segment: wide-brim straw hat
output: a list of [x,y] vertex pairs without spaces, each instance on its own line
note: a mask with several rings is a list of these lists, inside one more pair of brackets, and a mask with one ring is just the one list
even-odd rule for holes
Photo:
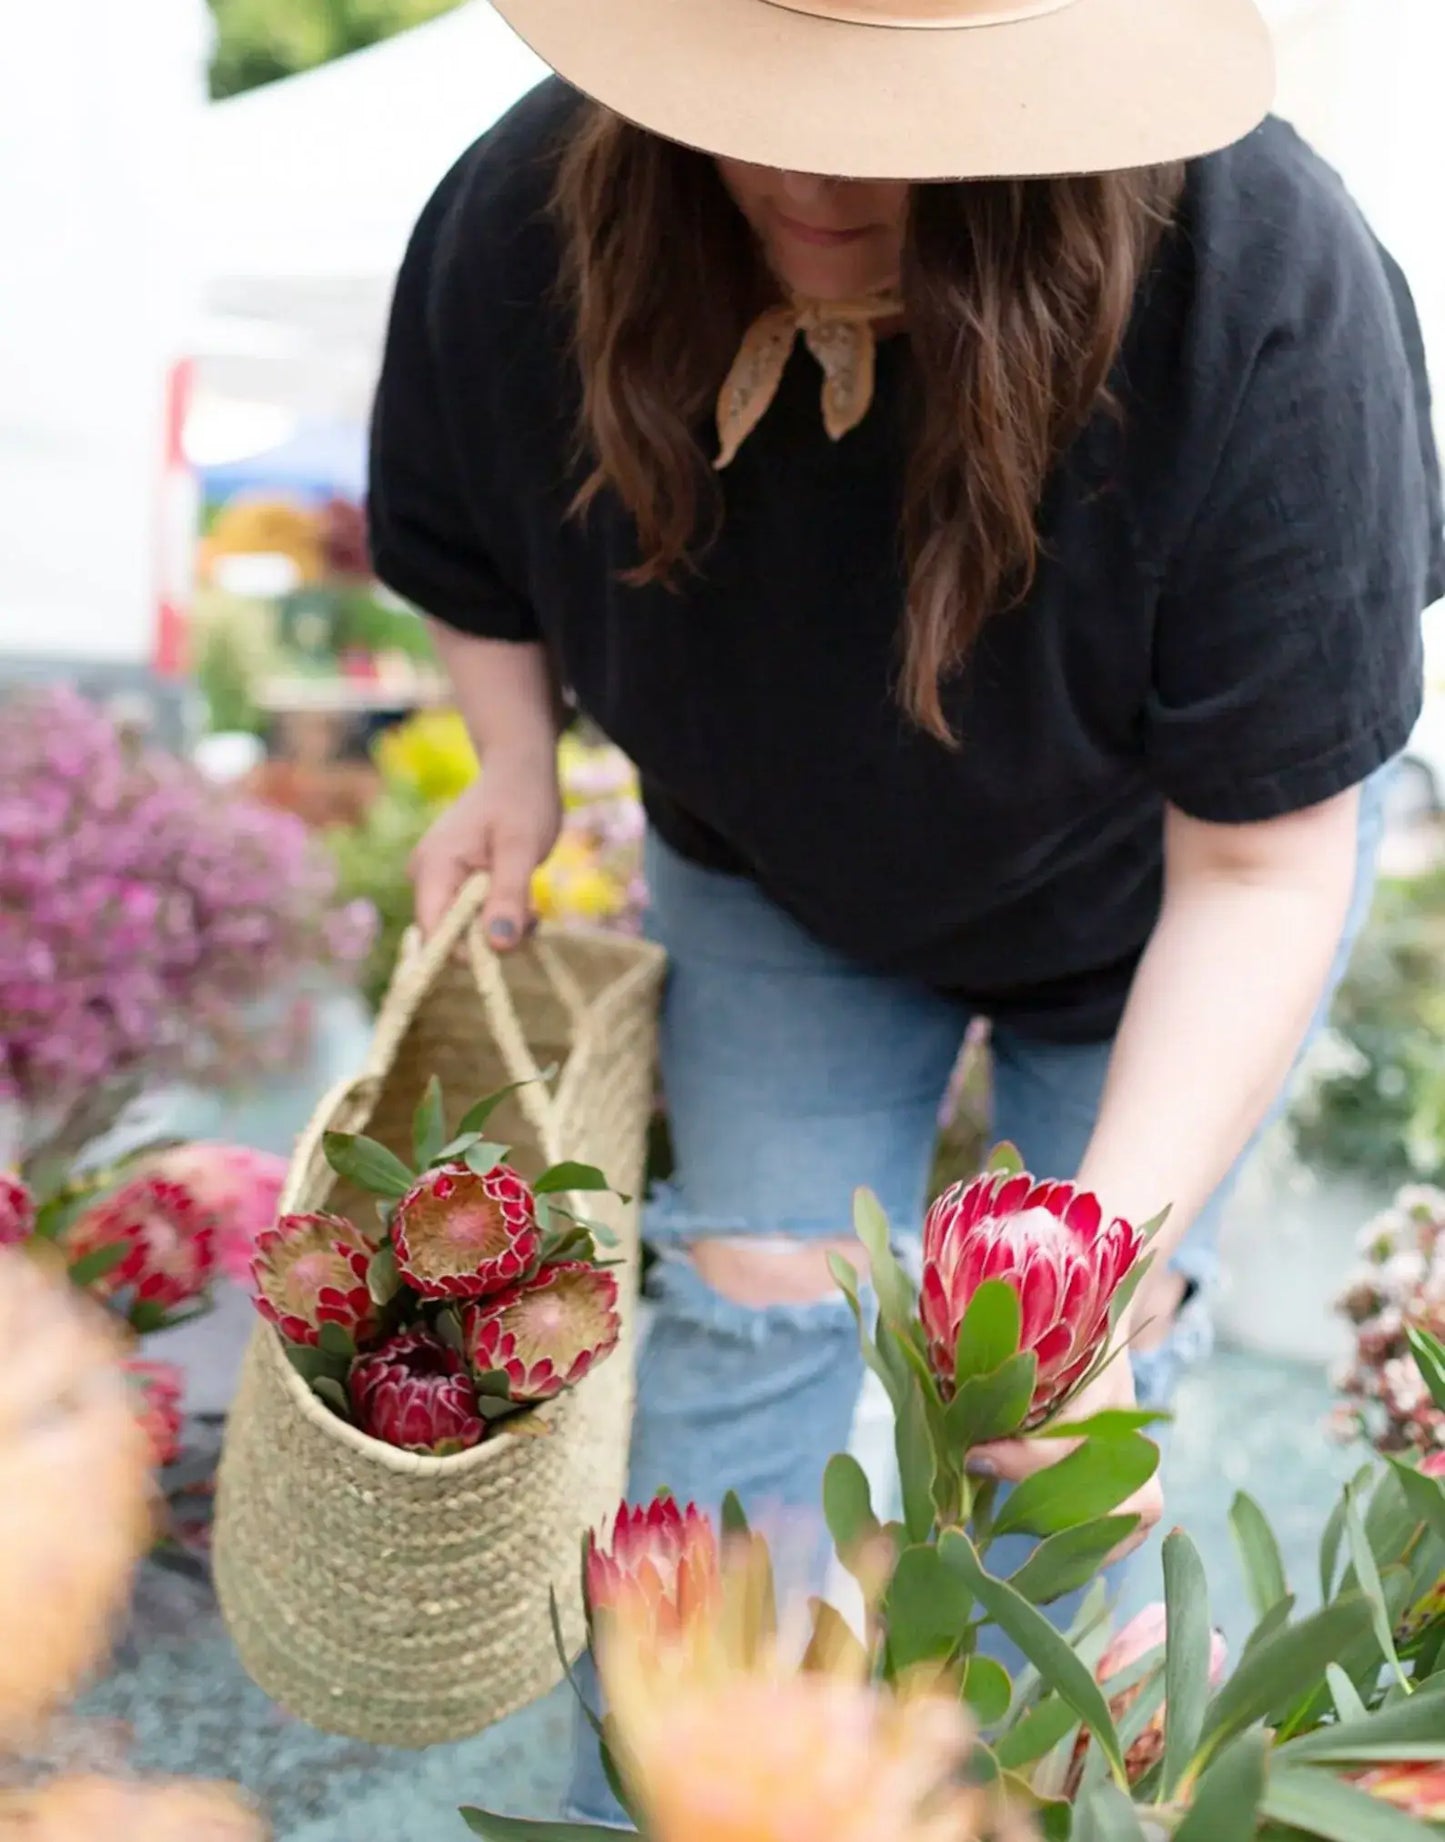
[[676,142],[762,166],[813,174],[919,181],[1113,171],[1196,157],[1241,139],[1267,114],[1274,90],[1274,63],[1269,30],[1252,0],[493,0],[499,11],[527,43],[569,83],[628,120]]

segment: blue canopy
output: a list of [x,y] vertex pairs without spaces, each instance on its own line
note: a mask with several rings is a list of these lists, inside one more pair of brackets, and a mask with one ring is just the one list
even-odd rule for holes
[[290,439],[274,448],[239,460],[198,470],[202,489],[207,500],[222,501],[241,493],[279,493],[317,503],[336,496],[357,502],[364,497],[367,477],[367,431],[359,424],[336,422],[304,423]]

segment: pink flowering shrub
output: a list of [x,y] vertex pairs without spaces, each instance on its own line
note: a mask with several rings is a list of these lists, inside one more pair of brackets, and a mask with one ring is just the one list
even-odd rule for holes
[[333,870],[299,821],[212,787],[165,751],[129,741],[101,712],[67,688],[22,695],[0,705],[0,1101],[19,1106],[26,1150],[73,1150],[107,1125],[141,1082],[176,1076],[214,1082],[262,1061],[274,1025],[257,1001],[284,995],[309,968],[356,961],[367,948],[367,912],[336,906]]
[[1445,1456],[1445,1409],[1436,1401],[1412,1345],[1412,1332],[1445,1335],[1445,1190],[1417,1185],[1400,1190],[1393,1205],[1366,1225],[1358,1239],[1360,1261],[1338,1303],[1353,1330],[1353,1350],[1334,1378],[1341,1398],[1335,1429],[1345,1439],[1362,1435],[1386,1453],[1419,1454],[1429,1461]]

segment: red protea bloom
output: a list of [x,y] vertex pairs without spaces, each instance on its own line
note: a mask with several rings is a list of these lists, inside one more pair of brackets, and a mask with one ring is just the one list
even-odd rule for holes
[[129,1292],[137,1302],[170,1310],[202,1296],[216,1273],[217,1225],[215,1216],[199,1202],[188,1186],[160,1178],[142,1176],[134,1179],[83,1213],[63,1234],[63,1252],[72,1264],[105,1248],[122,1248],[118,1261],[88,1287],[106,1298]]
[[282,1215],[274,1226],[259,1235],[253,1270],[256,1307],[288,1342],[316,1347],[323,1325],[334,1324],[346,1332],[359,1347],[375,1339],[380,1330],[380,1314],[368,1287],[368,1270],[376,1249],[353,1223],[333,1214]]
[[646,1507],[621,1504],[606,1548],[591,1534],[587,1544],[586,1585],[588,1602],[593,1613],[610,1611],[625,1594],[650,1607],[652,1629],[668,1635],[715,1603],[719,1580],[719,1546],[712,1520],[692,1503],[682,1509],[672,1497],[660,1496]]
[[524,1180],[507,1165],[499,1165],[481,1177],[463,1164],[453,1163],[425,1173],[396,1208],[391,1226],[400,1272],[419,1293],[430,1298],[475,1298],[504,1291],[524,1278],[536,1263],[542,1245],[534,1197]]
[[1426,1823],[1445,1822],[1445,1761],[1410,1762],[1406,1761],[1384,1765],[1354,1776],[1353,1782],[1372,1796]]
[[1421,1464],[1419,1468],[1421,1475],[1436,1480],[1445,1481],[1445,1451],[1439,1451],[1427,1457]]
[[137,1393],[139,1415],[150,1442],[154,1463],[158,1468],[171,1464],[180,1455],[184,1385],[182,1373],[174,1364],[133,1359],[125,1361],[124,1368]]
[[17,1245],[29,1239],[35,1228],[36,1214],[33,1196],[27,1186],[19,1177],[7,1172],[0,1171],[0,1245]]
[[274,1222],[287,1170],[286,1160],[274,1154],[225,1143],[193,1142],[174,1147],[148,1158],[142,1174],[181,1184],[215,1218],[217,1267],[228,1278],[244,1281],[250,1274],[258,1236]]
[[1097,1359],[1109,1335],[1109,1308],[1117,1290],[1142,1251],[1143,1236],[1122,1218],[1106,1222],[1098,1198],[1065,1182],[1040,1182],[1023,1173],[989,1175],[947,1189],[931,1208],[925,1222],[920,1310],[932,1367],[946,1395],[953,1388],[958,1331],[970,1303],[983,1282],[1002,1279],[1018,1294],[1022,1317],[1021,1348],[1035,1352],[1039,1372],[1027,1424],[1037,1426],[1059,1407]]
[[468,1306],[463,1321],[465,1343],[473,1368],[479,1374],[498,1370],[508,1377],[510,1398],[521,1403],[547,1400],[576,1384],[616,1347],[620,1334],[616,1280],[611,1272],[582,1262],[561,1262],[541,1269],[530,1283]]
[[358,1426],[372,1437],[404,1450],[440,1456],[451,1455],[475,1446],[486,1434],[486,1423],[478,1411],[475,1389],[462,1356],[423,1330],[399,1335],[353,1364],[347,1386]]

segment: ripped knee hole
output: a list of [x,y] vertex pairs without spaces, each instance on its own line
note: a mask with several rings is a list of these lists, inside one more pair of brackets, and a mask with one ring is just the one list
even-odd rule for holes
[[838,1287],[828,1267],[829,1254],[840,1254],[861,1272],[867,1260],[862,1247],[852,1236],[844,1235],[824,1240],[792,1240],[782,1237],[761,1242],[747,1237],[721,1237],[692,1242],[686,1250],[701,1278],[720,1296],[735,1304],[756,1308],[778,1305],[810,1305],[836,1296]]

